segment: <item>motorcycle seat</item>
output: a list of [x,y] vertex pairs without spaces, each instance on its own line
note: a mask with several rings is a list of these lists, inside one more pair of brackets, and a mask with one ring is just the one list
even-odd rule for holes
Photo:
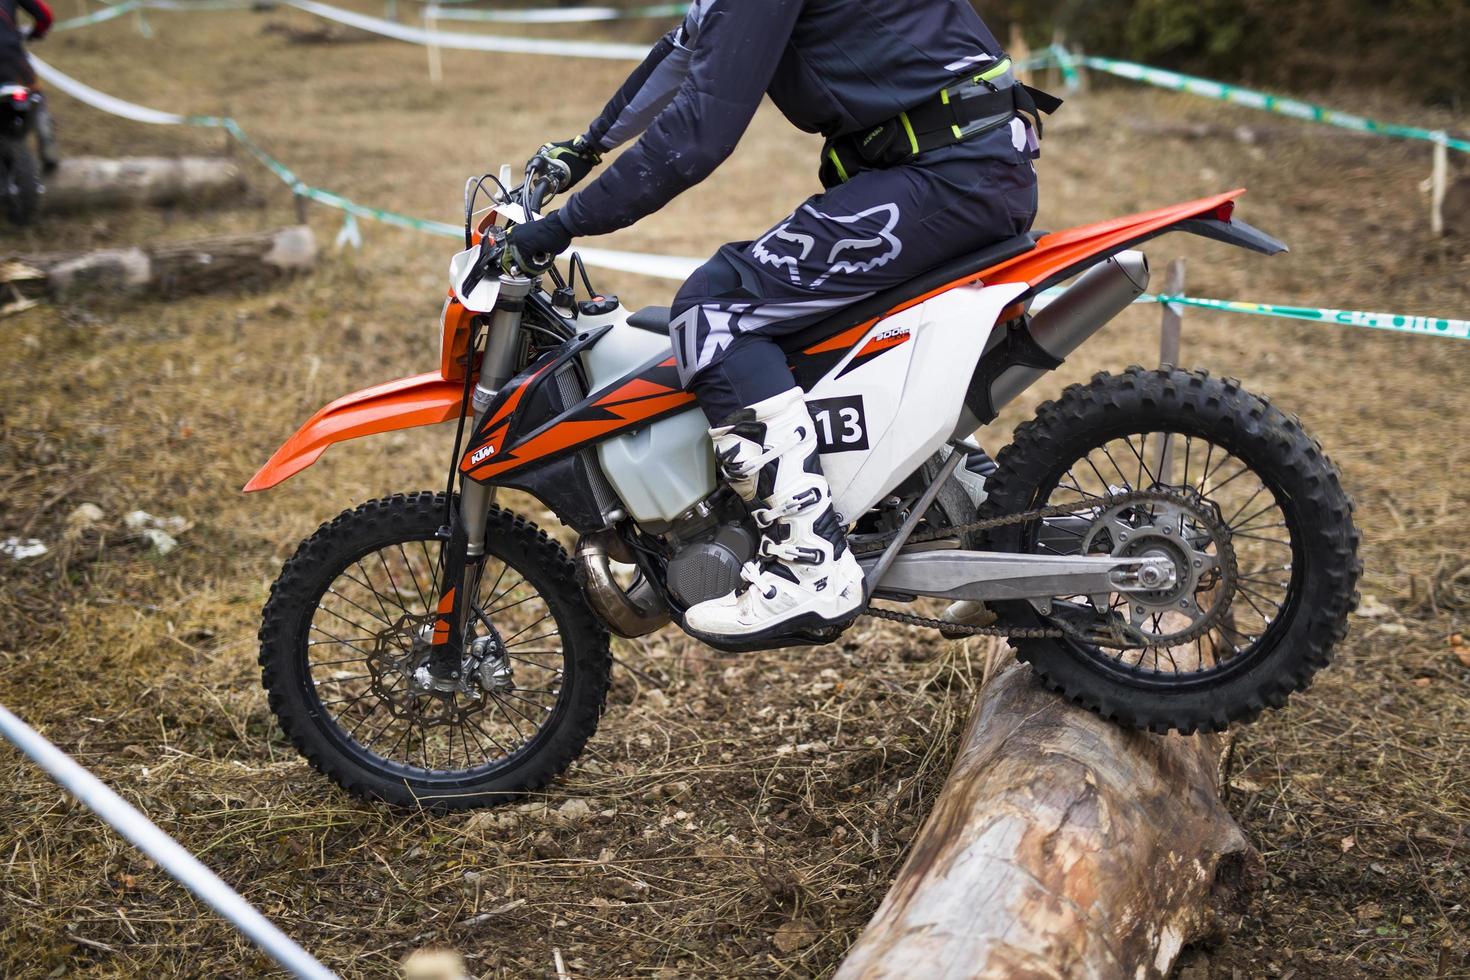
[[[1020,235],[955,258],[893,288],[876,294],[838,311],[809,327],[779,339],[783,348],[797,349],[883,314],[894,308],[952,282],[992,267],[1034,249],[1040,235]],[[670,333],[671,308],[666,306],[650,306],[633,313],[626,321],[630,326],[666,336]]]

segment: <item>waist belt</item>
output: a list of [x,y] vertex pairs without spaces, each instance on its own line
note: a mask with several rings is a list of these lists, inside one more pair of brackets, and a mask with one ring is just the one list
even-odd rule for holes
[[1006,125],[1017,116],[1025,117],[1040,137],[1042,130],[1041,115],[1054,113],[1062,104],[1062,100],[1017,81],[1009,58],[1004,58],[985,71],[947,87],[923,103],[869,129],[832,139],[825,144],[820,175],[824,187],[830,188],[844,182],[863,170],[886,169],[908,161],[927,151],[956,144]]

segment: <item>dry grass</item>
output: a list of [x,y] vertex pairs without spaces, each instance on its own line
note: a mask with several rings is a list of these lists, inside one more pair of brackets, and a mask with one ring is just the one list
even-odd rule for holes
[[[514,811],[439,818],[358,805],[314,775],[277,734],[259,689],[252,633],[278,564],[318,522],[369,496],[439,484],[447,438],[423,431],[341,447],[279,492],[246,500],[235,490],[302,417],[336,394],[429,365],[447,243],[368,225],[364,252],[330,257],[318,275],[262,296],[38,311],[0,322],[9,368],[0,379],[0,536],[38,536],[54,548],[44,559],[0,565],[0,698],[109,781],[345,976],[388,976],[409,950],[434,943],[459,949],[479,977],[552,975],[556,948],[573,976],[826,974],[874,909],[939,783],[980,675],[984,650],[864,623],[833,649],[725,659],[670,633],[622,645],[612,706],[584,762],[548,795]],[[1470,344],[1190,314],[1184,361],[1234,375],[1302,416],[1337,458],[1362,508],[1367,581],[1384,615],[1363,620],[1310,695],[1240,735],[1231,803],[1268,861],[1269,886],[1244,929],[1191,966],[1206,976],[1385,977],[1468,976],[1470,672],[1449,644],[1470,617],[1464,391]],[[111,92],[166,109],[230,113],[309,181],[425,217],[454,220],[462,177],[583,126],[626,66],[445,53],[451,86],[425,86],[422,49],[386,42],[304,48],[260,31],[266,20],[309,21],[283,14],[149,15],[158,37],[140,40],[126,20],[54,39],[45,57]],[[1154,257],[1189,256],[1191,289],[1200,294],[1466,316],[1470,259],[1463,242],[1431,242],[1416,185],[1427,172],[1427,151],[1284,125],[1262,146],[1139,135],[1131,123],[1145,118],[1255,124],[1259,117],[1127,88],[1079,100],[1049,131],[1044,223],[1056,228],[1248,183],[1244,217],[1292,241],[1294,255],[1270,262],[1198,242],[1161,242]],[[0,774],[13,788],[0,805],[0,973],[16,976],[240,976],[266,971],[261,957],[7,749]],[[813,187],[814,147],[766,111],[725,172],[615,242],[629,248],[696,255],[774,222]],[[144,212],[51,223],[14,244],[16,251],[203,234],[289,222],[287,196],[262,173],[255,197],[220,213]],[[218,148],[221,136],[109,120],[58,95],[54,101],[71,152],[170,152]],[[1035,393],[1155,355],[1154,313],[1134,311]],[[121,524],[135,507],[192,520],[178,552],[156,559]],[[636,303],[666,298],[668,284],[601,275]],[[101,506],[104,522],[68,538],[66,517],[83,502]],[[1029,408],[1017,405],[986,440],[996,446]],[[328,242],[339,218],[318,210],[312,221]]]

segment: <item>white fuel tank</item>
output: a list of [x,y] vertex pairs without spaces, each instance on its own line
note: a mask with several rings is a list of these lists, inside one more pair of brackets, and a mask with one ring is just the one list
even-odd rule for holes
[[[601,467],[631,517],[641,523],[673,521],[716,490],[716,468],[706,420],[699,408],[692,408],[596,446]],[[651,361],[673,356],[668,337],[626,324],[626,310],[607,320],[613,328],[581,356],[593,392],[618,382]],[[589,321],[582,326],[602,325]]]

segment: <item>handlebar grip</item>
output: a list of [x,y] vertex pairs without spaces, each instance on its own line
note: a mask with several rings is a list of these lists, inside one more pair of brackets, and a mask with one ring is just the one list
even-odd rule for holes
[[539,179],[532,184],[529,197],[529,206],[530,210],[539,214],[545,201],[557,191],[550,179]]

